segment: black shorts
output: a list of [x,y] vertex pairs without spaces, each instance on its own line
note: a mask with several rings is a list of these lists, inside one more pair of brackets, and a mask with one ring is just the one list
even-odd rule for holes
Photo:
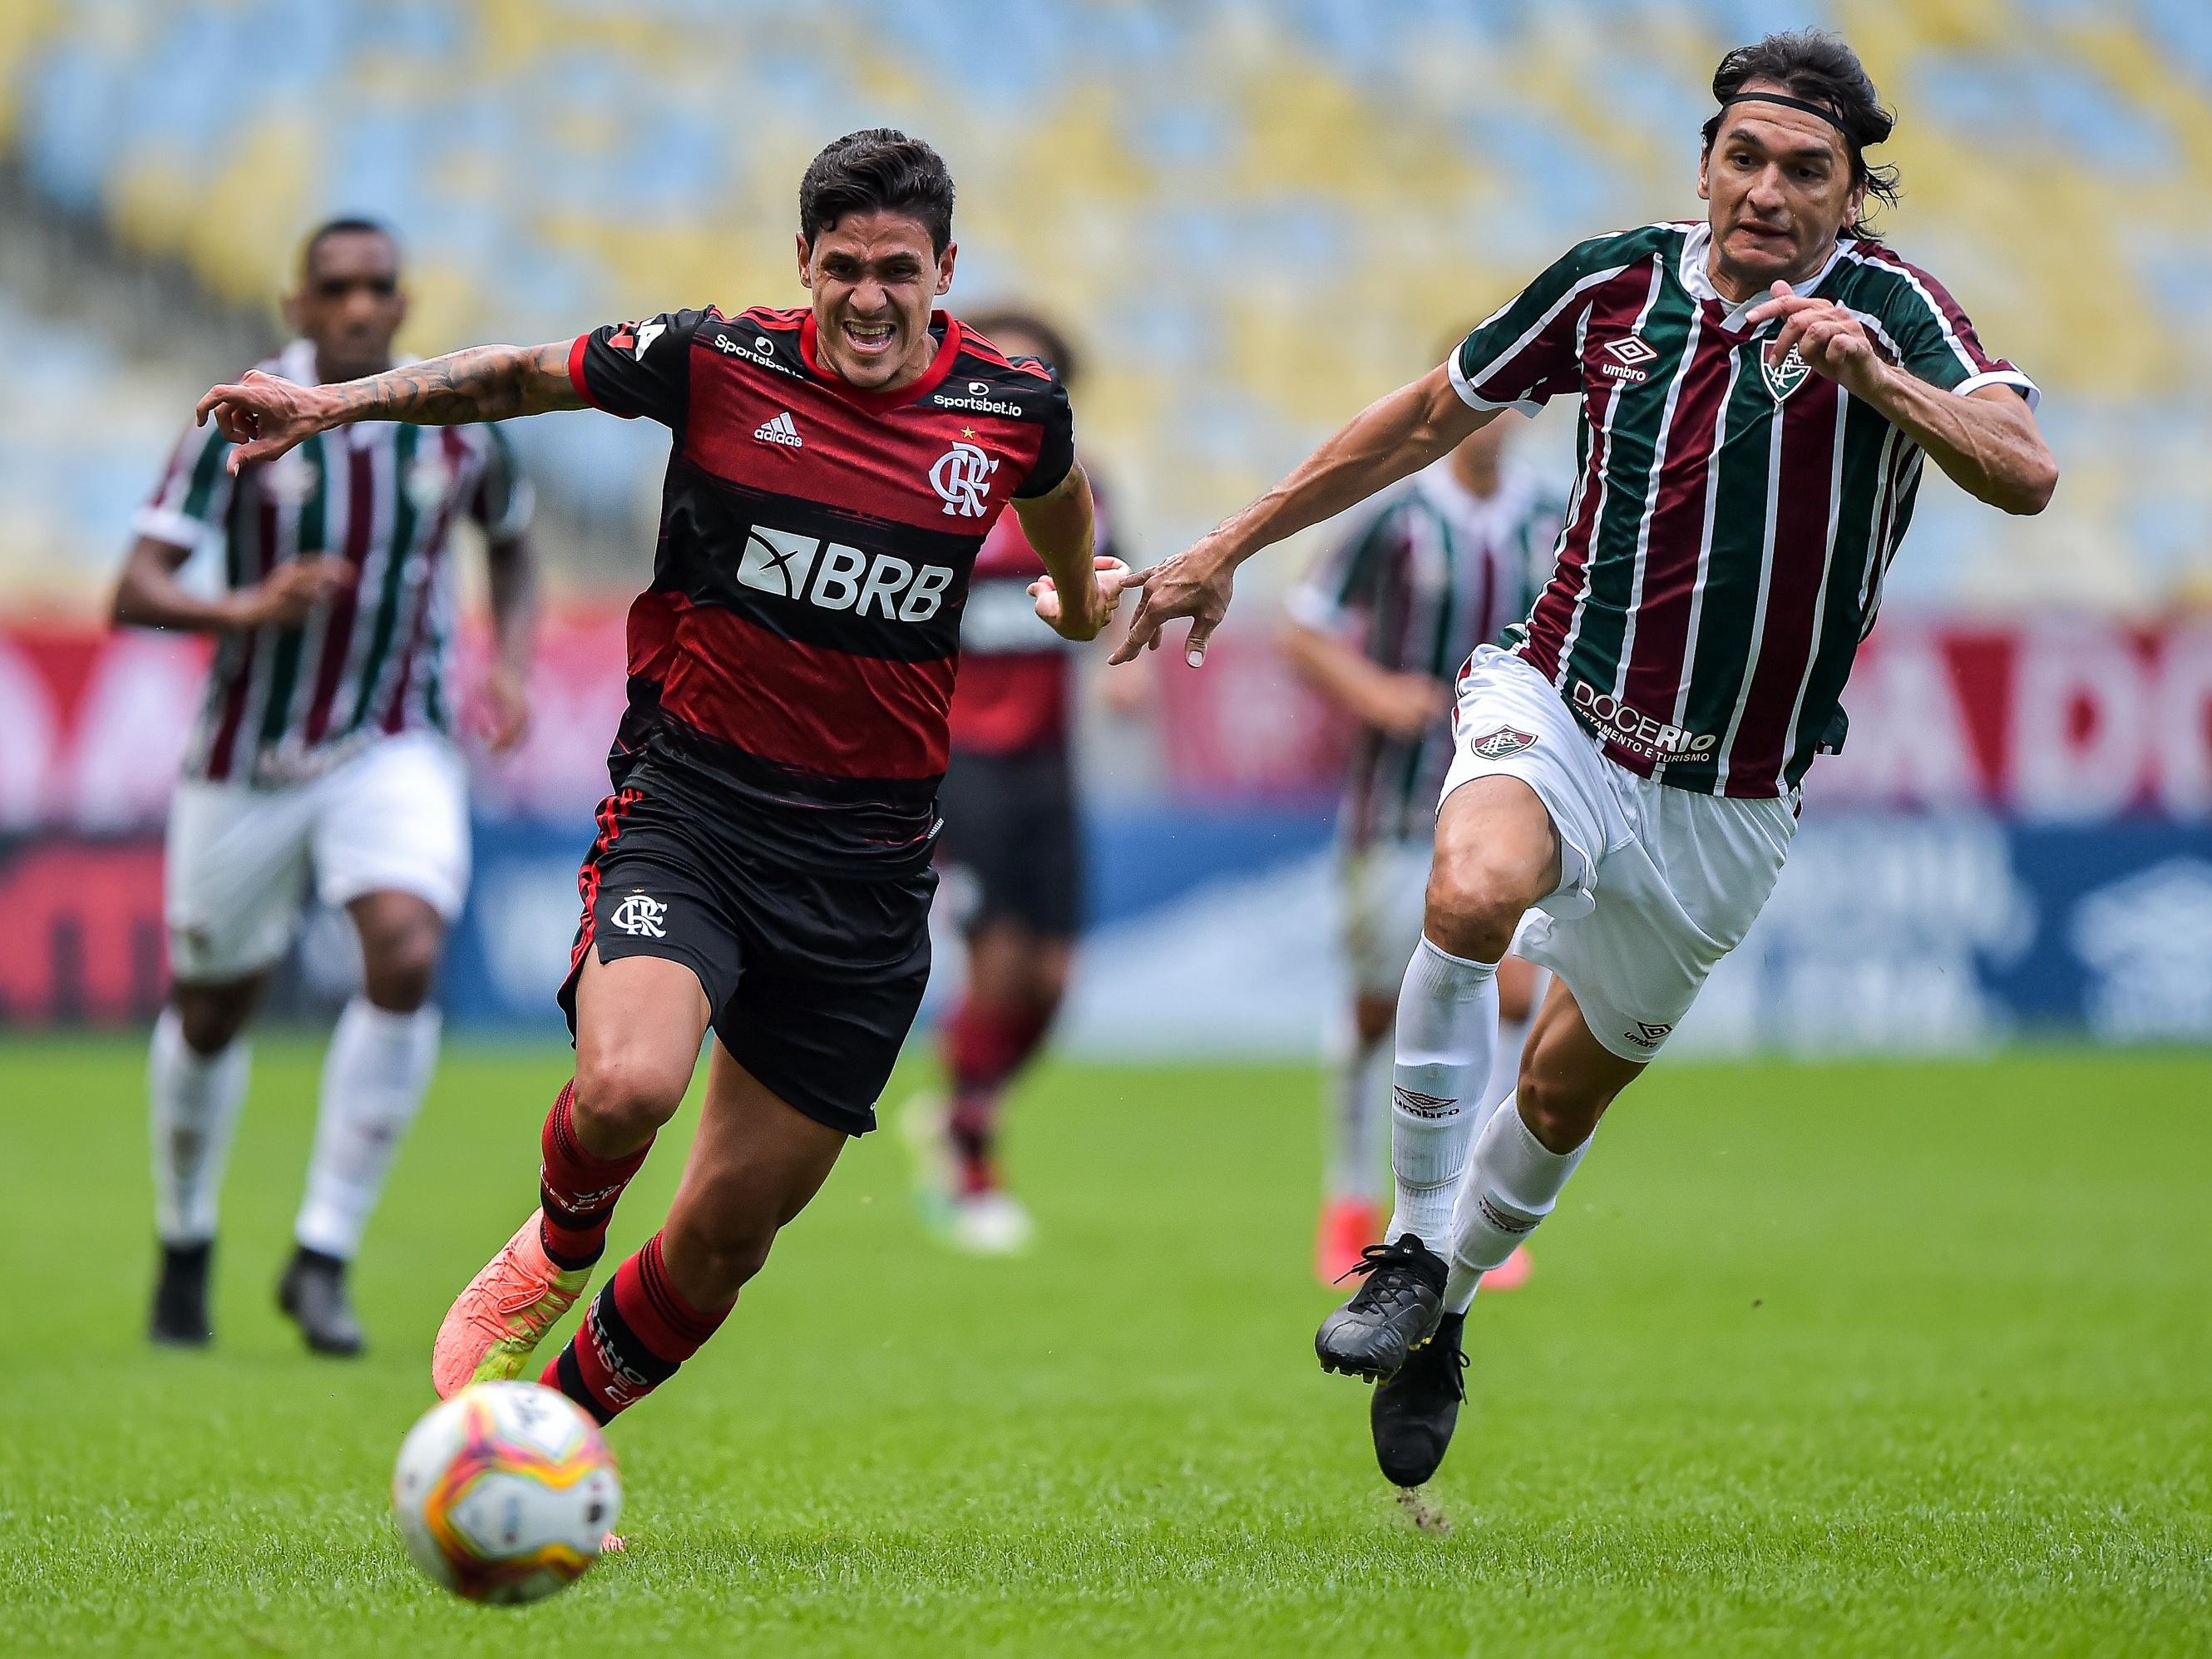
[[715,814],[660,787],[648,760],[598,811],[599,836],[578,876],[585,908],[560,1004],[574,1033],[576,981],[586,950],[596,945],[602,963],[638,955],[679,962],[695,972],[712,1008],[712,1030],[734,1058],[769,1090],[808,1117],[852,1135],[876,1127],[875,1109],[921,1001],[931,967],[927,920],[937,879],[933,870],[857,881],[786,869],[732,848]]
[[1073,939],[1082,922],[1081,848],[1069,763],[1065,750],[1056,747],[1010,757],[954,752],[939,795],[944,821],[939,857],[941,866],[964,872],[975,886],[973,903],[959,919],[968,927],[1001,919],[1018,921],[1040,936]]

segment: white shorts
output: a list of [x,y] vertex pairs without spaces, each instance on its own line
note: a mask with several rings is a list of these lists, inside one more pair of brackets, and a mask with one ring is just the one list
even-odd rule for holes
[[318,779],[278,788],[186,780],[177,787],[167,826],[165,908],[173,975],[185,983],[217,982],[247,976],[272,966],[288,949],[313,875],[319,898],[334,908],[377,890],[419,896],[450,922],[459,915],[465,898],[471,858],[466,781],[460,757],[450,744],[432,733],[408,733],[383,738]]
[[1562,845],[1561,884],[1522,918],[1512,951],[1559,974],[1573,994],[1594,1036],[1612,1053],[1636,1061],[1653,1057],[1692,1005],[1712,967],[1745,937],[1778,878],[1796,827],[1794,799],[1717,798],[1644,780],[1607,758],[1546,678],[1518,657],[1488,645],[1477,650],[1460,684],[1455,723],[1456,752],[1442,794],[1481,776],[1510,775],[1528,784],[1546,806]]
[[1341,944],[1354,994],[1395,1000],[1422,932],[1432,850],[1429,844],[1386,841],[1342,849],[1340,864]]

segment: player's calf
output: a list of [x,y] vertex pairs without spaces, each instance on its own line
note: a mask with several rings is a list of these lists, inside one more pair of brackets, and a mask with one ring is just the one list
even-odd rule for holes
[[[714,1311],[697,1309],[672,1284],[663,1255],[661,1234],[656,1234],[641,1250],[624,1262],[592,1302],[582,1325],[538,1378],[542,1385],[560,1390],[604,1425],[664,1382],[702,1346],[728,1316],[735,1298]],[[766,1255],[764,1248],[751,1265],[755,1270]]]

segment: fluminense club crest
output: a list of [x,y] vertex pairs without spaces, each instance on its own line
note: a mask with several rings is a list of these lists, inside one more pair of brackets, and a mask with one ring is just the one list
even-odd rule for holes
[[1473,753],[1485,759],[1502,759],[1522,751],[1533,746],[1538,740],[1536,734],[1516,731],[1510,727],[1502,727],[1473,741],[1470,746]]
[[1805,382],[1813,371],[1795,344],[1778,364],[1769,362],[1764,348],[1760,348],[1760,361],[1765,384],[1774,399],[1778,404]]

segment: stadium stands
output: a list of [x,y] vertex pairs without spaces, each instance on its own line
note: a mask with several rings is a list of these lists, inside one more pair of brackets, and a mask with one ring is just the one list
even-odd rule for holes
[[[127,245],[183,258],[216,295],[255,301],[274,292],[300,228],[326,210],[371,210],[404,225],[415,251],[418,350],[485,337],[549,337],[648,306],[793,296],[787,245],[795,173],[821,141],[860,124],[908,124],[945,149],[962,184],[963,299],[1030,295],[1076,320],[1097,361],[1084,415],[1141,547],[1157,555],[1260,486],[1322,428],[1422,366],[1447,328],[1485,311],[1569,240],[1613,224],[1695,210],[1687,175],[1711,64],[1725,44],[1806,14],[1763,0],[1541,5],[1513,0],[1279,0],[1279,3],[993,5],[973,0],[787,6],[688,0],[368,3],[370,0],[90,0],[69,7],[32,0],[0,23],[0,129],[40,191],[106,222]],[[1892,150],[1908,182],[1893,240],[1946,274],[1993,343],[2043,380],[2068,480],[2054,514],[2023,532],[1932,489],[1895,594],[2009,605],[2047,599],[2134,612],[2212,592],[2212,473],[2206,273],[2212,266],[2212,23],[2199,0],[1921,0],[1814,10],[1850,32],[1905,119]],[[540,423],[532,441],[591,507],[623,513],[657,470],[653,434],[578,417]],[[0,533],[0,563],[33,556],[13,531]],[[104,510],[78,532],[96,543],[115,520]]]

